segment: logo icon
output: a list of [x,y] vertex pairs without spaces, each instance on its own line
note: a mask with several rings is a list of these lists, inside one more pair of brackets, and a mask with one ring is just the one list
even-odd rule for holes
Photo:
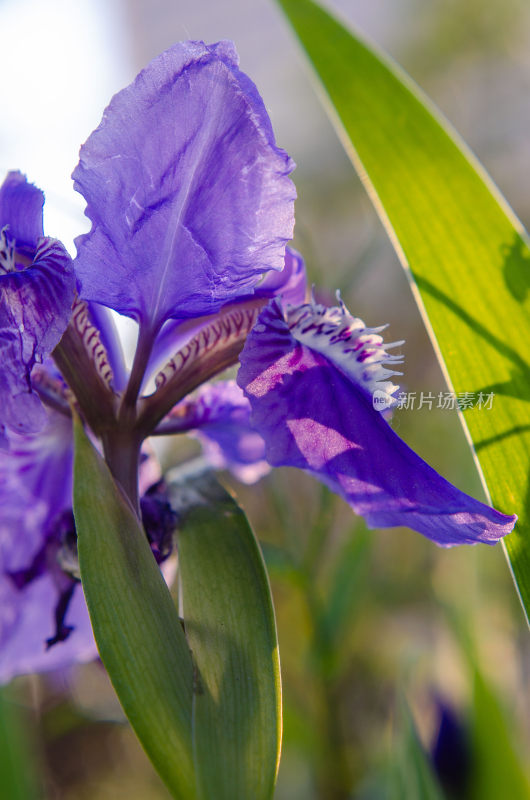
[[381,412],[385,410],[391,403],[391,399],[385,391],[376,389],[373,393],[372,403],[374,409]]

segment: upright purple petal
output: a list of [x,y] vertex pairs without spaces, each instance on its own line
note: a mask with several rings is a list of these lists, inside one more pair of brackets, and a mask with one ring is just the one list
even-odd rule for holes
[[150,63],[131,85],[113,98],[100,124],[81,149],[80,162],[73,174],[76,188],[87,200],[86,212],[93,224],[89,234],[79,237],[76,270],[82,284],[82,298],[102,303],[156,329],[168,318],[191,318],[216,312],[224,304],[252,291],[263,271],[282,268],[286,243],[292,236],[294,188],[288,176],[294,165],[285,152],[276,146],[269,118],[254,84],[239,70],[236,52],[228,41],[208,46],[201,42],[178,43]]
[[[50,354],[59,341],[69,321],[75,286],[71,258],[58,240],[41,238],[31,266],[19,269],[11,258],[8,267],[0,265],[0,359],[2,366],[0,373],[0,423],[19,433],[29,433],[39,430],[45,422],[44,411],[37,396],[32,390],[30,378],[34,365],[43,362]],[[7,254],[12,252],[9,240],[3,232],[0,247]]]
[[71,636],[47,649],[45,640],[53,638],[55,629],[54,615],[57,602],[57,589],[51,574],[45,572],[21,591],[16,588],[8,578],[2,577],[0,581],[0,684],[6,683],[17,675],[47,671],[93,660],[98,656],[81,584],[76,585],[65,619],[65,624],[73,628]]
[[242,482],[252,484],[269,472],[270,468],[265,458],[265,444],[262,438],[250,425],[250,404],[234,380],[229,380],[204,385],[192,395],[176,405],[170,414],[162,421],[159,432],[185,432],[193,434],[202,444],[205,456],[215,469],[228,469]]
[[284,268],[281,272],[269,271],[256,289],[254,295],[268,298],[281,297],[284,305],[298,305],[303,303],[306,298],[307,286],[307,279],[304,261],[300,253],[293,248],[286,246]]
[[[313,320],[307,318],[300,329],[295,320],[304,313],[294,312],[289,326],[279,303],[274,300],[261,314],[242,352],[238,383],[244,389],[252,407],[251,421],[266,441],[266,457],[271,464],[297,467],[312,473],[345,499],[370,527],[406,526],[418,531],[442,546],[478,542],[493,543],[512,530],[516,517],[508,517],[468,496],[449,483],[422,460],[398,437],[380,413],[374,409],[368,388],[390,372],[380,368],[385,359],[376,352],[380,344],[371,332],[366,336],[358,329],[360,321],[347,316],[348,325],[335,328],[322,322],[346,313],[342,307],[327,314],[318,309]],[[395,387],[386,385],[391,397]],[[305,342],[295,339],[298,334]]]
[[41,190],[32,184],[28,183],[24,175],[17,171],[10,171],[6,177],[0,189],[0,229],[8,226],[9,234],[11,238],[16,240],[17,248],[26,252],[36,250],[38,241],[43,235],[43,214],[44,196]]

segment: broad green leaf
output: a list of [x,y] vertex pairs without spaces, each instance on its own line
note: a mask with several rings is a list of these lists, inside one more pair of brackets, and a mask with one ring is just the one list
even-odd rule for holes
[[[261,553],[244,514],[228,493],[211,477],[206,475],[193,483],[193,503],[185,514],[178,538],[179,561],[183,614],[186,632],[195,665],[193,708],[193,738],[200,800],[266,800],[272,797],[277,773],[281,735],[281,694],[278,652],[274,615],[268,581]],[[176,506],[181,506],[182,487],[172,485],[172,499]],[[191,493],[184,487],[184,495]]]
[[530,368],[527,357],[530,334],[530,253],[522,227],[478,163],[421,92],[398,67],[361,40],[311,0],[278,0],[298,35],[321,82],[328,110],[342,141],[372,199],[404,267],[413,273],[418,304],[425,313],[455,392],[494,393],[492,409],[473,407],[464,416],[495,508],[520,515],[517,527],[505,542],[514,576],[527,614],[530,608],[530,506],[528,499],[530,440]]
[[192,749],[192,708],[193,668],[188,646],[171,596],[152,554],[145,535],[129,503],[116,485],[105,463],[87,438],[80,422],[75,420],[74,505],[82,583],[99,652],[125,712],[149,757],[175,798],[196,799]]
[[3,688],[0,693],[0,796],[14,800],[35,800],[43,794],[37,790],[35,770],[35,756],[28,744],[24,723],[17,705],[12,699],[10,689]]

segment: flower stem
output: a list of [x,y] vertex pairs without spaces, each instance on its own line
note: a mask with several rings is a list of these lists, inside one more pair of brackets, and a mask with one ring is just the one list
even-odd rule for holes
[[142,437],[135,432],[118,428],[105,433],[102,437],[105,459],[114,477],[120,484],[136,512],[140,516],[138,481],[138,475],[140,452]]
[[120,407],[118,414],[119,421],[125,423],[126,426],[136,418],[136,402],[139,394],[158,329],[153,329],[140,324],[138,340],[131,372],[129,379]]

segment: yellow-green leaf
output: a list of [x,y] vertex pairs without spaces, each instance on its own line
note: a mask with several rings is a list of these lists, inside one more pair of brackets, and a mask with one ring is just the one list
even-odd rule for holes
[[528,501],[530,462],[530,366],[527,359],[530,336],[530,252],[522,227],[487,175],[442,117],[402,70],[337,21],[333,16],[311,0],[278,0],[299,38],[319,78],[332,121],[372,199],[402,263],[413,275],[415,293],[456,393],[469,392],[476,397],[494,395],[491,409],[476,406],[466,412],[465,419],[494,506],[505,513],[517,513],[520,521],[505,542],[514,577],[527,614],[530,609],[530,505]]

